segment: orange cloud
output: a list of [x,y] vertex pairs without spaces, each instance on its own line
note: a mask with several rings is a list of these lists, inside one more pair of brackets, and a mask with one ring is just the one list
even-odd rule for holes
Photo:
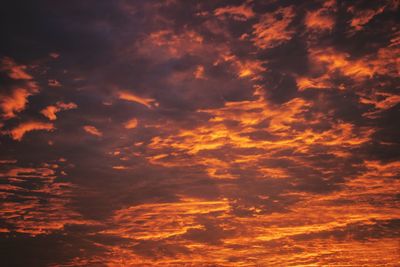
[[[328,48],[310,48],[308,56],[311,64],[311,68],[312,72],[310,76],[301,76],[296,78],[297,85],[300,90],[310,89],[311,88],[320,89],[333,88],[332,80],[335,75],[340,74],[358,82],[371,78],[378,72],[382,72],[386,67],[378,68],[380,60],[372,60],[369,58],[365,58],[352,60],[349,54],[337,51],[330,47]],[[338,89],[344,89],[343,87]]]
[[249,77],[253,78],[251,79],[256,79],[260,78],[259,74],[265,71],[267,69],[261,65],[264,63],[258,60],[248,60],[243,62],[238,61],[236,62],[237,64],[239,75],[240,78]]
[[77,108],[77,105],[75,103],[69,102],[71,103],[57,102],[56,105],[53,105],[49,106],[39,112],[50,120],[56,120],[57,118],[56,113],[60,111],[65,110],[73,109]]
[[20,65],[16,64],[14,60],[8,57],[6,57],[1,60],[1,65],[0,69],[1,71],[5,71],[7,72],[9,77],[16,80],[30,80],[34,78],[26,72],[27,66],[23,65]]
[[[291,39],[294,32],[288,28],[288,27],[295,15],[293,7],[284,7],[286,8],[281,8],[276,11],[272,13],[268,13],[262,16],[257,24],[253,25],[254,30],[253,33],[254,36],[253,41],[256,46],[263,49],[275,47]],[[279,16],[282,19],[278,19]]]
[[308,29],[319,31],[324,31],[326,30],[331,31],[333,28],[335,23],[335,19],[331,13],[335,10],[334,6],[336,5],[335,1],[327,1],[322,8],[314,11],[311,11],[307,12],[305,19],[305,24]]
[[377,102],[374,103],[374,104],[378,109],[382,109],[385,110],[390,108],[400,103],[400,95],[396,95],[390,94],[381,93],[381,95],[385,96],[385,99],[381,101]]
[[95,127],[90,125],[86,125],[83,127],[84,131],[85,131],[90,134],[93,135],[100,137],[104,134]]
[[[112,219],[117,228],[104,231],[104,233],[111,234],[115,234],[127,238],[133,238],[142,240],[161,239],[180,235],[185,233],[188,229],[202,227],[196,221],[196,215],[227,211],[229,207],[227,199],[223,199],[214,201],[206,201],[199,199],[183,198],[180,202],[146,204],[128,207],[120,210],[116,210]],[[145,222],[144,224],[136,224],[137,220]],[[130,221],[130,224],[120,223]],[[147,220],[152,216],[153,220]]]
[[138,96],[131,92],[125,91],[119,91],[118,94],[119,99],[126,100],[126,101],[135,102],[143,105],[147,107],[147,108],[151,108],[155,106],[158,106],[158,104],[155,99],[150,98],[146,98]]
[[127,129],[131,129],[136,128],[138,124],[138,120],[135,118],[134,118],[130,120],[125,123],[124,126]]
[[[378,75],[387,76],[397,78],[400,74],[400,58],[397,56],[400,52],[400,48],[393,46],[387,46],[389,47],[380,48],[376,54],[372,54],[361,58],[353,59],[351,57],[348,53],[338,51],[331,47],[322,48],[320,47],[313,47],[309,48],[309,53],[308,57],[311,65],[311,74],[308,76],[301,76],[296,78],[297,85],[300,90],[303,90],[313,88],[318,89],[333,88],[333,81],[335,76],[339,74],[359,83],[373,78]],[[397,37],[395,34],[391,41],[395,42]],[[346,89],[343,87],[339,87],[339,89]]]
[[248,78],[255,81],[260,79],[262,78],[260,74],[266,71],[268,69],[262,65],[266,62],[259,60],[254,60],[250,59],[246,60],[242,60],[238,59],[238,57],[230,53],[223,53],[218,60],[214,62],[214,65],[218,65],[222,62],[229,62],[239,78]]
[[[155,136],[148,146],[148,152],[146,157],[151,163],[167,167],[188,166],[193,166],[193,160],[204,169],[210,178],[221,179],[235,179],[240,177],[237,173],[237,168],[250,171],[258,178],[265,179],[290,177],[286,170],[278,166],[260,163],[274,159],[273,153],[290,150],[306,154],[315,146],[324,147],[339,157],[343,156],[349,147],[357,147],[369,141],[375,129],[358,127],[349,123],[329,121],[323,115],[315,111],[311,118],[306,119],[304,115],[315,103],[299,98],[295,98],[279,106],[274,106],[266,100],[265,96],[257,90],[254,94],[255,100],[246,101],[226,102],[224,107],[216,109],[200,110],[198,112],[207,113],[212,117],[207,122],[191,129],[181,129],[168,135]],[[322,131],[314,129],[313,125],[319,125],[323,119],[329,126]],[[227,158],[216,158],[212,153],[222,149]],[[305,165],[311,164],[297,157],[298,164]],[[309,126],[300,130],[297,125],[307,123]],[[255,152],[249,154],[241,153],[241,151],[251,150]],[[159,127],[168,129],[173,127],[167,124]],[[269,138],[253,138],[254,135],[265,136]],[[269,122],[261,128],[265,122]]]
[[332,30],[334,25],[335,25],[335,21],[333,17],[329,15],[324,14],[325,9],[319,9],[319,10],[307,12],[305,23],[307,27],[308,28],[314,30],[326,30],[330,31]]
[[200,65],[196,67],[196,69],[193,74],[194,74],[195,78],[198,79],[206,79],[204,75],[204,66],[203,66]]
[[383,12],[384,11],[386,6],[382,6],[375,10],[373,9],[360,10],[356,10],[352,7],[348,8],[348,12],[354,13],[354,17],[350,20],[350,25],[355,31],[359,31],[363,29],[363,27],[377,15]]
[[30,122],[25,122],[20,124],[16,127],[10,131],[10,135],[14,140],[21,141],[24,135],[30,131],[41,130],[51,131],[55,129],[53,124],[51,123],[46,123],[34,121],[28,121]]
[[33,94],[38,92],[38,88],[31,75],[26,72],[27,66],[21,65],[16,64],[14,60],[10,58],[6,57],[0,60],[0,70],[6,73],[11,79],[16,80],[20,80],[18,84],[23,83],[15,88],[11,87],[11,90],[9,94],[0,93],[0,108],[3,112],[2,117],[8,119],[15,117],[17,112],[21,112],[25,109],[28,102],[28,97]]
[[47,168],[14,168],[4,173],[5,174],[0,173],[0,176],[5,177],[29,178],[40,177],[46,178],[49,177],[55,177],[55,172],[53,169]]
[[363,116],[369,118],[377,118],[382,111],[389,109],[395,106],[400,103],[400,95],[388,93],[377,92],[373,92],[366,94],[360,94],[360,98],[359,102],[363,104],[369,105],[373,105],[375,109],[375,110],[364,113]]
[[332,49],[322,49],[320,50],[311,50],[310,56],[312,61],[317,66],[321,64],[326,67],[327,67],[328,71],[332,72],[337,70],[343,73],[344,75],[362,79],[362,78],[371,77],[374,73],[374,69],[362,60],[358,60],[350,61],[350,55],[343,53],[335,51]]
[[56,112],[60,111],[59,110],[59,108],[55,106],[49,106],[47,107],[41,111],[42,114],[50,120],[56,120],[57,116],[56,118]]
[[234,20],[243,21],[244,21],[250,18],[254,17],[254,13],[251,7],[250,7],[246,5],[242,5],[240,6],[228,6],[219,8],[214,11],[214,14],[217,16],[227,15],[232,17]]
[[[6,224],[12,227],[12,232],[15,232],[33,236],[52,233],[54,231],[63,229],[65,225],[72,224],[92,224],[93,222],[83,220],[81,215],[68,207],[72,190],[76,187],[70,183],[57,181],[57,170],[61,167],[56,164],[41,163],[40,166],[24,167],[15,166],[8,170],[0,170],[0,176],[9,181],[11,184],[0,185],[0,196],[2,199],[2,207],[0,210],[0,216]],[[24,182],[35,183],[35,185],[29,189],[23,186]],[[13,181],[20,181],[14,184]]]
[[19,65],[11,58],[6,57],[0,60],[0,70],[6,73],[11,79],[16,80],[22,80],[22,84],[12,89],[10,93],[6,94],[0,94],[0,108],[3,112],[2,117],[8,119],[15,117],[15,113],[23,111],[25,109],[28,102],[28,97],[34,93],[38,92],[38,87],[34,81],[32,81],[33,77],[25,71],[28,67],[24,65]]
[[124,170],[128,169],[128,167],[120,165],[116,165],[118,166],[112,166],[112,169],[119,170]]
[[324,89],[331,88],[332,86],[330,82],[330,78],[325,75],[317,78],[304,77],[300,77],[296,78],[296,81],[299,91],[303,91],[307,89],[313,88],[314,89]]
[[11,94],[11,95],[2,96],[2,98],[0,101],[0,108],[2,109],[4,118],[7,119],[15,117],[15,113],[20,112],[24,110],[28,101],[28,97],[32,94],[27,90],[23,88],[18,88],[14,90],[13,90]]
[[[28,244],[56,245],[55,252],[68,246],[59,261],[51,256],[51,264],[66,266],[95,266],[101,263],[108,266],[385,266],[399,261],[398,225],[400,214],[398,203],[400,165],[395,156],[393,119],[400,99],[395,90],[398,76],[398,35],[391,38],[374,29],[363,32],[363,39],[372,41],[359,51],[352,51],[364,40],[354,39],[354,44],[346,44],[342,26],[348,18],[341,8],[339,14],[333,14],[335,0],[278,8],[279,1],[247,1],[241,6],[228,6],[216,9],[214,4],[199,2],[193,10],[184,8],[175,0],[162,3],[140,3],[139,8],[127,2],[122,3],[122,11],[133,16],[138,12],[149,18],[151,25],[143,24],[145,30],[160,26],[163,31],[138,33],[135,37],[118,38],[116,65],[94,70],[105,79],[90,79],[93,90],[99,89],[97,101],[107,112],[108,120],[103,120],[104,110],[89,112],[96,126],[84,125],[81,134],[88,138],[107,137],[107,142],[98,143],[96,151],[72,147],[63,152],[70,143],[69,136],[60,133],[49,151],[38,153],[51,161],[36,167],[38,144],[5,146],[7,157],[0,161],[1,232],[13,243],[20,244],[27,235],[40,235],[37,239],[29,238]],[[121,112],[110,102],[109,91],[96,87],[96,82],[111,84],[117,70],[122,83],[130,79],[122,77],[128,65],[139,58],[148,63],[142,84],[155,84],[148,80],[156,77],[164,89],[154,85],[151,92],[167,89],[183,97],[158,114],[138,113],[120,122]],[[156,94],[138,94],[112,87],[114,101],[145,109],[157,107]],[[27,107],[30,87],[18,86],[9,97],[4,113],[12,117]],[[42,83],[48,81],[48,73],[61,73],[67,66],[64,80],[78,81],[79,66],[59,62],[37,68],[52,71],[40,73]],[[80,103],[91,103],[92,90],[78,90],[73,92],[50,90],[43,95],[29,100],[36,101],[29,112],[47,99],[69,93],[81,98]],[[73,103],[50,102],[40,113],[52,122],[57,119],[58,112],[78,107]],[[8,133],[15,140],[21,140],[26,132],[37,130],[52,131],[53,123],[20,126]],[[350,85],[348,92],[293,92],[291,86],[294,73],[300,91],[312,88],[326,89]],[[25,66],[5,72],[20,84],[31,80]],[[296,35],[296,41],[276,53],[259,50],[273,48],[290,41]],[[207,6],[206,14],[191,21],[190,11],[200,12]],[[254,5],[258,11],[277,10],[260,16],[246,5]],[[0,123],[1,132],[5,132],[15,121]],[[305,13],[304,8],[322,3],[322,8]],[[30,253],[43,263],[46,259],[45,253]],[[248,32],[237,38],[254,20],[257,24]],[[86,179],[87,175],[98,176],[100,184]],[[308,60],[303,58],[303,46],[308,48]],[[49,55],[38,63],[54,62]],[[140,121],[147,129],[134,130]],[[95,225],[83,218],[95,218]],[[88,85],[80,80],[75,87]],[[105,129],[123,129],[121,133]],[[375,119],[378,111],[383,120]],[[300,48],[295,52],[285,50]],[[335,28],[336,18],[340,27]],[[9,166],[18,163],[23,166]]]

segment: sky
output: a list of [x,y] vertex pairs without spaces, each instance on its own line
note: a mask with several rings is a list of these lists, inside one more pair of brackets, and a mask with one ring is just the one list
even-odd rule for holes
[[362,1],[309,1],[269,0],[195,1],[191,0],[143,1],[114,0],[56,1],[44,0],[34,1],[4,0],[0,12],[0,252],[2,266],[322,266],[396,266],[400,261],[400,80],[400,29],[398,0]]

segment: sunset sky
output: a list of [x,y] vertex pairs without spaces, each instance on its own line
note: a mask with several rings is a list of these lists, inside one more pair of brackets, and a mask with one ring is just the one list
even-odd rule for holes
[[189,0],[144,1],[116,0],[28,1],[4,0],[0,8],[0,256],[0,266],[113,266],[192,266],[196,267],[307,266],[399,266],[400,252],[400,32],[399,0],[358,1],[220,0],[197,1]]

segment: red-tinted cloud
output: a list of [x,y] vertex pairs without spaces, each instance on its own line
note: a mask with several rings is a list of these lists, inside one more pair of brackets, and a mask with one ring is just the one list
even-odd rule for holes
[[398,1],[197,1],[88,1],[78,1],[16,4],[10,0],[0,11],[2,35],[0,69],[0,198],[0,242],[7,258],[0,263],[9,266],[252,266],[392,266],[398,262],[399,211],[398,200],[400,168],[399,161],[399,55]]
[[85,132],[86,132],[92,135],[100,137],[103,136],[103,133],[95,127],[90,125],[85,125],[83,128]]
[[157,105],[157,103],[154,99],[150,98],[147,98],[138,96],[131,92],[123,91],[119,91],[118,94],[119,99],[138,103],[143,105],[147,107],[148,108],[152,108],[152,107]]
[[285,7],[277,10],[277,11],[263,15],[258,23],[253,25],[254,30],[253,33],[254,36],[253,41],[256,46],[260,48],[272,48],[277,46],[291,39],[294,31],[289,28],[289,24],[291,23],[294,16],[294,11],[293,7]]
[[56,120],[57,118],[56,113],[60,111],[65,110],[73,109],[77,108],[77,106],[76,104],[71,102],[71,103],[58,102],[54,105],[52,105],[48,106],[42,110],[41,109],[41,114],[42,114],[50,120]]
[[[28,97],[38,91],[38,88],[31,75],[27,73],[27,66],[23,65],[18,65],[12,58],[6,57],[1,59],[0,64],[0,71],[5,73],[9,78],[15,81],[15,85],[11,85],[7,92],[0,92],[1,99],[0,100],[0,108],[3,112],[2,117],[8,119],[15,117],[17,113],[22,111],[25,109],[28,102]],[[1,89],[7,89],[6,87]]]
[[21,141],[25,134],[32,131],[43,130],[47,131],[51,131],[55,129],[54,125],[51,123],[47,123],[36,121],[27,121],[29,122],[24,122],[20,124],[11,130],[10,133],[11,136],[14,140]]

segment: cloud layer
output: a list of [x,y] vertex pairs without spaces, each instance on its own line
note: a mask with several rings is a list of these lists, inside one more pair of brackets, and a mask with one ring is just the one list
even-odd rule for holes
[[6,2],[0,12],[2,39],[0,46],[0,232],[4,266],[380,266],[395,266],[399,259],[400,126],[399,121],[399,40],[398,1],[216,1],[89,1],[55,2],[43,0],[36,3]]

